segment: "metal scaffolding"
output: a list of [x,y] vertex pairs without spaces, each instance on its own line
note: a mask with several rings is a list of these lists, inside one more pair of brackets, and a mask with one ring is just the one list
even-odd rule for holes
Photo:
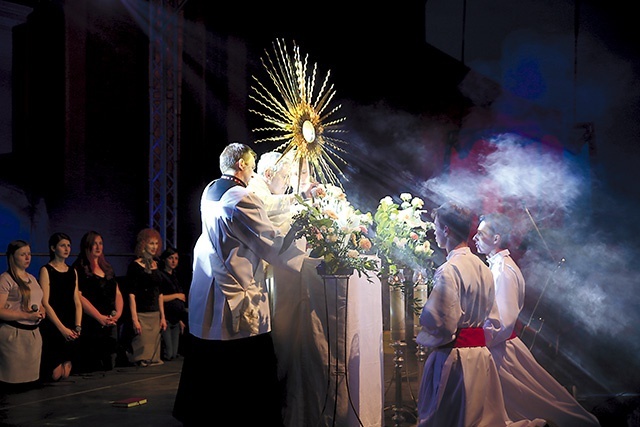
[[179,156],[180,130],[181,68],[183,15],[181,10],[187,0],[177,1],[153,0],[149,4],[150,9],[149,32],[149,84],[150,118],[149,173],[149,226],[158,230],[162,237],[164,247],[177,247],[178,160]]

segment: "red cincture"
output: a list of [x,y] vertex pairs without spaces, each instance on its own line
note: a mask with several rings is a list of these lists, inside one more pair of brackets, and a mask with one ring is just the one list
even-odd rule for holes
[[462,328],[458,330],[457,336],[454,343],[454,347],[458,348],[463,347],[481,347],[486,346],[485,337],[483,328]]

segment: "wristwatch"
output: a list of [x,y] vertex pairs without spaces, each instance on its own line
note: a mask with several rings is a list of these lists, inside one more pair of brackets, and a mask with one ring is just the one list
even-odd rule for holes
[[80,333],[82,329],[81,325],[76,325],[75,328],[75,332]]

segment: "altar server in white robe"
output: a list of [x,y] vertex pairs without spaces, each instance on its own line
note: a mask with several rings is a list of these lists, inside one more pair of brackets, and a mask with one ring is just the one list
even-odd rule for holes
[[210,183],[204,190],[201,201],[202,233],[194,247],[193,276],[189,294],[189,340],[173,411],[174,416],[186,425],[199,425],[206,419],[211,424],[224,423],[232,413],[239,425],[282,425],[281,399],[277,375],[277,364],[271,334],[269,301],[264,279],[263,261],[300,272],[305,253],[295,245],[291,245],[290,235],[283,236],[270,221],[259,197],[246,188],[255,168],[256,153],[245,144],[230,143],[220,155],[221,178]]
[[447,250],[447,259],[437,270],[434,276],[434,287],[420,315],[421,328],[416,341],[431,350],[425,363],[418,399],[418,427],[525,426],[544,426],[545,422],[541,419],[512,421],[507,416],[496,366],[484,340],[483,326],[487,321],[499,328],[499,315],[495,301],[493,278],[489,269],[478,256],[472,253],[467,243],[471,230],[472,216],[469,210],[453,203],[447,202],[432,212],[435,226],[435,238],[439,247]]
[[486,255],[494,279],[496,298],[500,314],[500,327],[496,328],[490,324],[485,328],[487,344],[498,368],[507,413],[511,418],[538,416],[545,418],[551,427],[587,427],[600,425],[596,417],[581,406],[577,400],[539,364],[527,347],[514,332],[518,317],[524,305],[525,289],[525,281],[520,269],[513,259],[508,249],[511,233],[511,220],[503,214],[493,213],[481,217],[473,239],[479,253]]

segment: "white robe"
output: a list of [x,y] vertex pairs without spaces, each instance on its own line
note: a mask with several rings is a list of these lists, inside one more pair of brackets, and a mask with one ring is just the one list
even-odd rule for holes
[[284,237],[273,225],[269,219],[260,198],[245,187],[235,186],[226,191],[218,202],[205,199],[210,185],[205,188],[201,201],[202,233],[194,247],[193,276],[189,296],[189,327],[192,334],[202,339],[223,340],[243,338],[271,331],[268,293],[265,282],[263,261],[300,272],[305,253],[293,244],[285,252],[279,254]]
[[501,381],[507,414],[512,418],[525,418],[535,416],[546,419],[551,426],[566,427],[587,427],[600,425],[596,417],[584,409],[569,392],[548,373],[536,360],[525,344],[517,337],[509,339],[524,304],[525,290],[525,281],[520,269],[511,257],[509,251],[505,249],[488,259],[495,283],[496,299],[500,313],[501,327],[497,329],[489,325],[485,328],[487,343],[496,363]]
[[420,315],[421,330],[417,338],[418,343],[432,349],[425,363],[418,399],[418,427],[459,427],[482,426],[487,427],[510,426],[543,426],[545,421],[538,419],[532,421],[524,420],[514,423],[507,416],[496,366],[487,347],[445,348],[439,347],[454,341],[458,328],[482,328],[486,320],[499,328],[499,315],[495,301],[493,278],[490,271],[467,246],[450,252],[445,263],[438,268],[434,276],[434,287]]
[[260,197],[263,203],[268,216],[276,228],[285,233],[289,230],[293,213],[292,208],[295,204],[296,200],[294,194],[272,194],[267,183],[261,175],[254,175],[247,186],[248,189]]

